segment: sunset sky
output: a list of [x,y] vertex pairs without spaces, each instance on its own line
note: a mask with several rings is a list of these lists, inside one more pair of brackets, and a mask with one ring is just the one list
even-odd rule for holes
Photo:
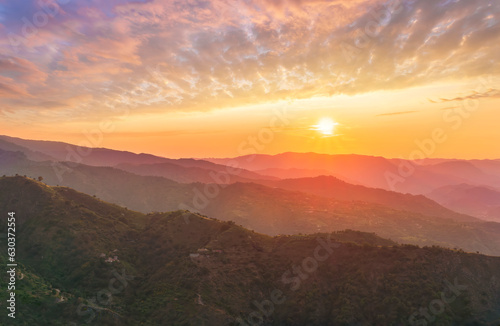
[[254,152],[270,154],[285,152],[353,153],[408,158],[423,140],[431,138],[436,129],[440,130],[440,141],[428,157],[500,158],[499,108],[500,104],[500,1],[438,0],[391,1],[335,0],[168,0],[158,1],[0,0],[0,134],[24,138],[64,141],[82,145],[145,152],[171,157],[222,157],[242,155]]

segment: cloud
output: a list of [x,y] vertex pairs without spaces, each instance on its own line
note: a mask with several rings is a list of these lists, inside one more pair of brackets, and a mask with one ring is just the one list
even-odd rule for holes
[[[151,137],[156,137],[161,138],[174,136],[191,135],[202,135],[218,133],[224,133],[226,130],[212,130],[208,131],[196,130],[170,130],[172,131],[146,132],[114,132],[112,136],[117,138],[126,137],[140,138]],[[76,133],[75,135],[81,135]]]
[[[500,2],[491,0],[467,1],[439,0],[392,1],[288,0],[221,0],[107,1],[73,0],[52,8],[56,1],[23,0],[0,3],[0,75],[3,79],[0,94],[0,104],[15,110],[14,99],[23,104],[23,110],[55,110],[49,119],[87,119],[118,115],[126,109],[135,115],[147,112],[209,110],[290,98],[307,98],[320,95],[352,94],[391,89],[398,89],[453,79],[500,73],[500,65],[497,57],[500,50]],[[23,41],[13,47],[12,35],[21,36]],[[31,23],[36,31],[33,35],[23,35]],[[40,20],[45,13],[46,23]]]
[[389,116],[396,115],[407,114],[416,113],[420,111],[399,111],[401,112],[397,112],[385,113],[376,115],[377,117],[382,116]]
[[35,64],[25,59],[10,56],[0,55],[0,71],[2,75],[11,77],[15,78],[18,82],[35,83],[43,83],[47,77],[47,74],[40,70],[38,68]]
[[14,98],[24,96],[29,96],[29,95],[24,85],[20,85],[15,83],[14,79],[6,77],[0,75],[0,96],[3,98]]
[[484,92],[478,92],[474,91],[474,92],[470,94],[465,96],[461,96],[453,98],[448,99],[444,98],[441,98],[437,101],[432,101],[432,103],[446,102],[461,101],[484,98],[500,98],[500,90],[496,89],[490,89]]

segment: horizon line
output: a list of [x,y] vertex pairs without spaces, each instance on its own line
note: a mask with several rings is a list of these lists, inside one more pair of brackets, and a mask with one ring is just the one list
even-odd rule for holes
[[[137,155],[148,155],[168,159],[188,159],[203,160],[216,159],[218,160],[233,159],[241,157],[245,157],[255,155],[275,156],[287,154],[311,154],[333,156],[361,156],[379,158],[390,160],[395,160],[418,161],[420,160],[412,160],[400,157],[389,157],[381,155],[353,153],[334,153],[336,154],[310,151],[309,152],[291,151],[277,152],[272,154],[266,153],[260,153],[223,157],[210,157],[212,156],[198,157],[194,156],[188,157],[170,157],[144,152],[135,152],[131,150],[118,149],[107,147],[101,147],[83,146],[68,142],[59,140],[35,139],[24,138],[2,134],[0,134],[0,137],[12,138],[27,141],[49,142],[54,143],[60,143],[81,148],[98,149],[129,153]],[[449,160],[466,161],[475,160],[496,161],[500,160],[500,158],[479,158],[435,157],[426,157],[422,160]],[[22,147],[21,145],[17,145]]]

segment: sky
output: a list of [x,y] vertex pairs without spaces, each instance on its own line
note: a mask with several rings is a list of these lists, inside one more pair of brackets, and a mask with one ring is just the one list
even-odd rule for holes
[[158,1],[0,0],[0,134],[24,138],[64,141],[80,145],[144,152],[170,157],[227,157],[255,153],[274,154],[284,152],[350,153],[410,158],[419,150],[427,157],[500,158],[500,130],[497,126],[500,93],[500,1],[412,0],[349,0],[168,0]]

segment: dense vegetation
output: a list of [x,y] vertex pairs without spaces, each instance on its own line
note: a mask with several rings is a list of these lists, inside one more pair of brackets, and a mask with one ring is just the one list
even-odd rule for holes
[[[500,258],[435,247],[420,248],[412,245],[400,245],[372,234],[355,231],[272,237],[248,230],[231,222],[217,220],[183,211],[145,215],[100,200],[65,187],[49,187],[40,182],[21,177],[0,178],[0,212],[15,211],[17,219],[18,297],[18,312],[15,325],[147,325],[408,325],[424,325],[426,312],[429,325],[498,325],[500,321]],[[0,263],[5,266],[5,244],[1,244]],[[0,316],[0,324],[12,323],[3,312]],[[0,286],[4,289],[7,276],[3,275]]]

